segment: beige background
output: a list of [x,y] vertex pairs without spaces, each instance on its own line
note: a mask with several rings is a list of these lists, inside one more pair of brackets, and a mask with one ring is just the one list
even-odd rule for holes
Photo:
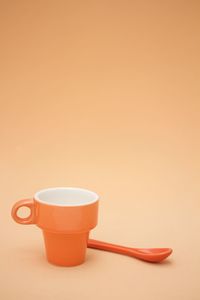
[[[1,181],[0,220],[1,245],[0,250],[0,299],[68,299],[143,299],[200,300],[200,241],[199,237],[200,223],[199,181],[200,169],[200,90],[199,86],[200,74],[200,1],[130,1],[126,0],[116,1],[25,1],[0,1],[0,28],[1,32],[0,63],[1,88],[0,93],[0,176]],[[160,265],[149,264],[124,256],[89,249],[86,264],[72,268],[61,268],[49,265],[44,258],[41,232],[34,226],[21,226],[11,221],[10,212],[12,204],[18,199],[33,195],[39,189],[52,186],[82,186],[93,190],[101,195],[100,218],[98,227],[90,234],[94,238],[126,245],[142,247],[168,246],[174,249],[172,258]]]

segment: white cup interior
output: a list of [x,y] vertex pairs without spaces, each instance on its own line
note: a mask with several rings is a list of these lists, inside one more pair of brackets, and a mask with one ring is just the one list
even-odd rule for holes
[[96,202],[99,198],[99,196],[95,193],[89,190],[80,188],[70,187],[58,187],[54,188],[50,188],[46,189],[40,191],[35,194],[34,199],[39,202],[49,205],[62,206],[78,206],[87,205]]

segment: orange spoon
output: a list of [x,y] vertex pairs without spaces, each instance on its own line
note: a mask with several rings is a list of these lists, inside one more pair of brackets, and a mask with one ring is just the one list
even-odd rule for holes
[[170,248],[134,248],[126,247],[109,243],[104,242],[91,239],[90,240],[89,238],[87,247],[91,248],[108,251],[126,255],[134,257],[138,259],[150,262],[160,262],[166,258],[172,253],[172,249]]

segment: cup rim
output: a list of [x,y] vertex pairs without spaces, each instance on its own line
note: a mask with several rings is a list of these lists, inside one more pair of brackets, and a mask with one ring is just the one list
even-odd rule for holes
[[[49,188],[41,189],[34,194],[34,200],[45,205],[51,206],[70,207],[74,207],[85,206],[93,204],[98,201],[100,197],[99,196],[98,194],[88,189],[83,188],[79,187],[51,187]],[[51,203],[47,201],[41,199],[41,193],[43,193],[51,191],[55,191],[56,190],[76,190],[76,191],[90,194],[93,198],[92,200],[87,201],[84,203],[62,204],[64,203]]]

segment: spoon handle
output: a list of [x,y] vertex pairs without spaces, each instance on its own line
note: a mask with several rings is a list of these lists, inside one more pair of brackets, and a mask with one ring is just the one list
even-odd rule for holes
[[108,251],[113,252],[137,258],[141,260],[147,261],[150,262],[159,262],[163,260],[169,256],[172,252],[172,248],[142,248],[132,248],[118,245],[100,241],[91,239],[90,240],[89,238],[87,247],[106,251]]
[[89,239],[88,242],[88,247],[91,248],[102,250],[106,251],[113,252],[126,255],[130,255],[133,256],[133,250],[135,249],[127,247],[118,245],[105,242],[92,239]]

